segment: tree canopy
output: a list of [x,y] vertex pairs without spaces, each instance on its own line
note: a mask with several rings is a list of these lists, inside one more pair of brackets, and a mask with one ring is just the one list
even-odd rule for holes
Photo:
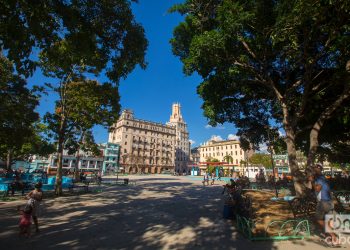
[[272,168],[272,165],[271,156],[267,154],[258,153],[254,153],[249,159],[249,163],[259,165],[265,166],[263,167],[267,168]]
[[[227,122],[233,122],[239,130],[238,135],[255,145],[267,140],[266,126],[273,124],[276,129],[283,128],[285,132],[285,141],[294,180],[298,182],[302,177],[296,161],[296,149],[306,143],[308,150],[308,165],[312,164],[324,129],[336,114],[349,107],[350,84],[349,80],[350,64],[350,2],[345,0],[334,1],[310,0],[257,0],[216,0],[212,1],[188,0],[182,4],[174,6],[171,10],[185,15],[185,20],[175,28],[171,42],[174,54],[180,57],[186,74],[198,73],[204,79],[198,87],[198,93],[202,97],[204,113],[212,124]],[[327,137],[328,142],[335,142],[331,137]]]
[[13,156],[18,152],[22,151],[24,144],[31,141],[27,138],[32,138],[35,134],[34,123],[39,120],[39,114],[34,110],[38,104],[38,96],[26,87],[26,81],[14,72],[13,64],[8,59],[1,55],[0,56],[0,133],[0,158],[5,159],[7,158],[7,167],[10,168]]
[[[130,5],[135,0],[104,0],[100,1],[88,0],[82,0],[68,1],[64,0],[50,1],[43,0],[35,1],[18,0],[12,1],[0,0],[1,7],[0,12],[0,48],[6,52],[9,59],[14,62],[17,72],[28,76],[32,74],[38,64],[36,58],[32,56],[33,52],[43,51],[58,63],[68,65],[65,61],[74,58],[80,65],[84,65],[92,72],[99,72],[104,68],[108,77],[114,82],[118,82],[120,77],[126,77],[138,63],[143,69],[145,66],[144,55],[147,45],[142,26],[135,22]],[[64,53],[70,53],[73,57],[66,57]],[[107,68],[106,63],[110,63]]]

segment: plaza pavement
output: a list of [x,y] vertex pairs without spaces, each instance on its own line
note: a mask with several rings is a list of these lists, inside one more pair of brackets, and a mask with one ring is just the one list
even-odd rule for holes
[[[127,176],[136,181],[136,185],[102,187],[102,190],[96,189],[92,193],[48,199],[44,203],[45,208],[40,218],[41,232],[33,235],[30,239],[18,236],[18,228],[19,216],[15,208],[17,204],[23,202],[0,203],[0,249],[127,249],[261,249],[326,249],[316,236],[308,240],[285,241],[279,242],[252,242],[245,239],[236,231],[232,221],[222,219],[222,212],[223,204],[221,200],[222,182],[214,185],[203,187],[200,179],[181,176],[159,175],[148,175],[144,176]],[[350,249],[348,244],[341,249]]]

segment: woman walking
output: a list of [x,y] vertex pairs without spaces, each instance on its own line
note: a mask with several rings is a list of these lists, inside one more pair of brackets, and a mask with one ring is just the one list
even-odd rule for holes
[[33,222],[34,222],[36,228],[36,232],[39,232],[39,227],[38,220],[40,204],[41,203],[43,194],[41,189],[42,185],[42,183],[40,182],[35,184],[35,189],[28,194],[26,198],[31,199],[33,208],[32,213]]

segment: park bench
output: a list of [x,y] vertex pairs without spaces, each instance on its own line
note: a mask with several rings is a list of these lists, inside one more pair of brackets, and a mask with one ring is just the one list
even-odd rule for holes
[[295,219],[302,219],[309,218],[315,214],[316,208],[316,203],[317,205],[316,199],[313,198],[315,197],[311,197],[307,196],[308,197],[297,197],[288,202],[292,211]]
[[301,212],[299,205],[301,201],[304,202],[304,200],[296,199],[291,205],[295,210],[295,219],[287,220],[284,221],[280,220],[276,220],[270,221],[263,231],[256,231],[256,222],[252,205],[252,200],[247,196],[243,195],[241,203],[242,208],[236,215],[236,221],[237,229],[247,238],[254,241],[259,240],[284,240],[299,239],[303,239],[310,236],[310,230],[309,223],[307,219],[301,219],[305,215],[309,213],[305,212]]
[[350,211],[350,191],[340,191],[338,192],[334,192],[334,194],[333,194],[336,200],[335,207],[336,212],[341,213],[349,213]]
[[84,192],[88,192],[89,190],[89,186],[90,182],[88,181],[80,182],[72,181],[74,182],[71,185],[70,184],[68,188],[71,192],[75,192],[73,191],[77,189],[79,190],[83,190]]
[[102,184],[117,185],[125,185],[125,186],[130,184],[131,183],[135,185],[135,181],[133,181],[133,182],[128,179],[130,178],[117,179],[113,178],[109,179],[102,178],[101,184],[102,182]]

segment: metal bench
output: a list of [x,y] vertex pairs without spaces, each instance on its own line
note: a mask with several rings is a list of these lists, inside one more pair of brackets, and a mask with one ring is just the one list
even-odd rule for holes
[[295,219],[301,219],[308,218],[314,215],[315,214],[317,201],[312,197],[297,197],[288,202],[293,213]]
[[350,211],[350,191],[337,191],[339,192],[334,192],[334,198],[335,196],[337,203],[336,201],[335,208],[336,212],[341,213],[349,213]]
[[85,192],[88,192],[89,190],[89,186],[90,182],[89,181],[79,182],[74,182],[73,180],[73,184],[68,187],[68,189],[72,192],[74,192],[75,189],[81,189]]

